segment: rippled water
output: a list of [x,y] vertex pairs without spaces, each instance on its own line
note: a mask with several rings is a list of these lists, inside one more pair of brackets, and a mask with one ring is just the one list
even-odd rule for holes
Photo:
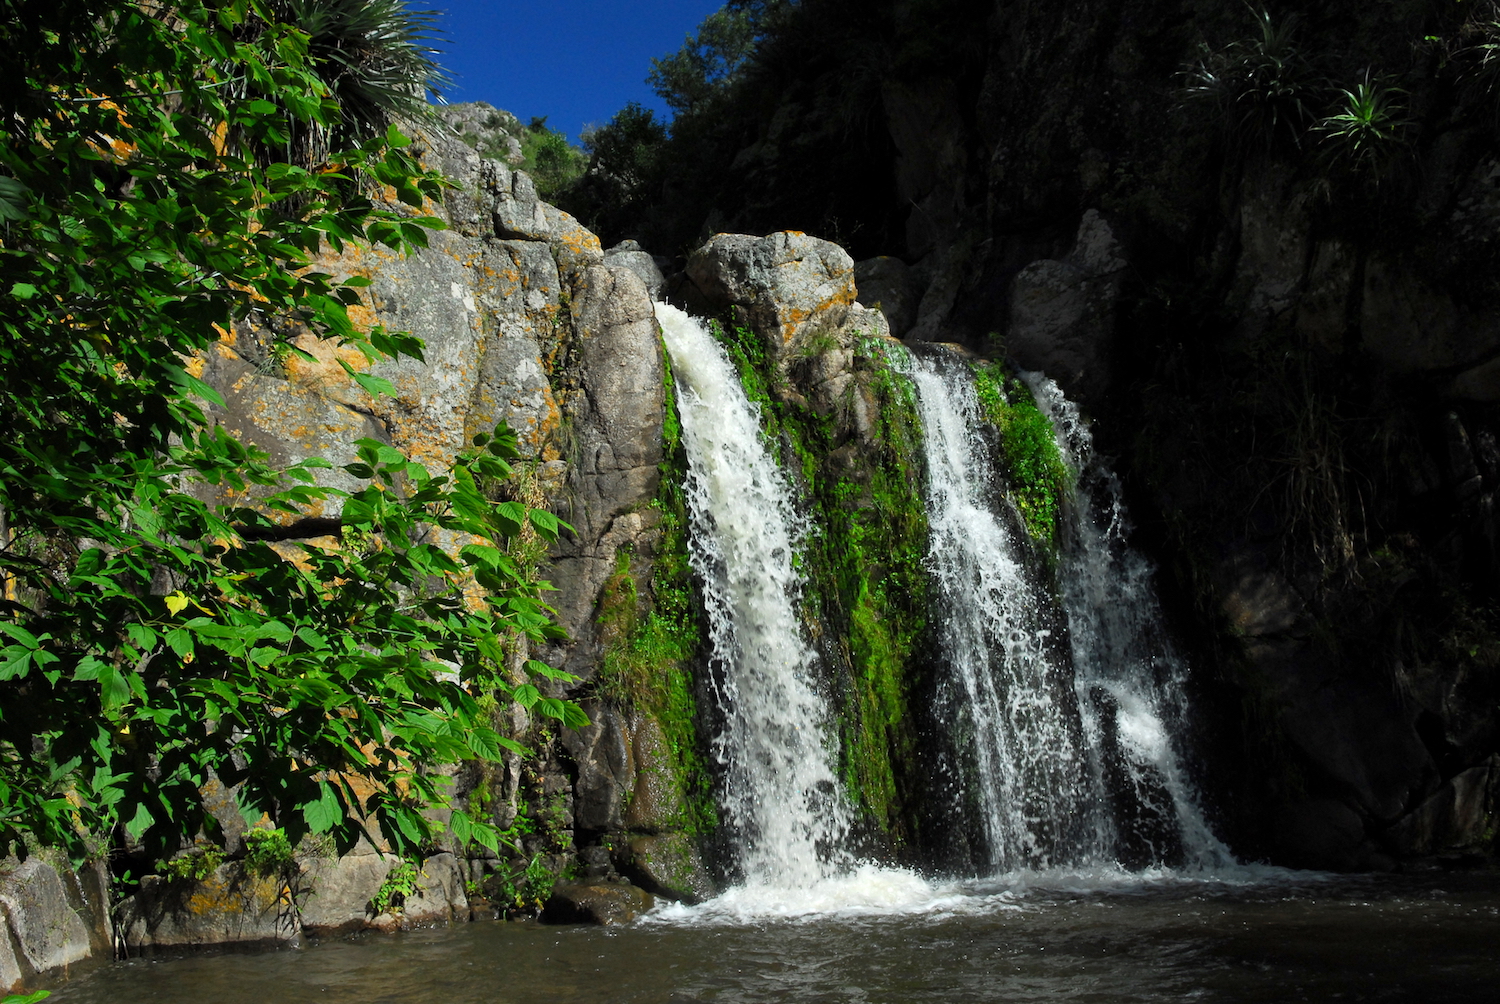
[[1500,997],[1500,874],[1326,878],[1270,875],[1252,884],[1222,881],[1052,875],[967,887],[936,888],[927,904],[914,900],[902,911],[864,913],[846,902],[839,914],[747,921],[756,911],[670,909],[623,928],[554,928],[531,924],[481,923],[388,936],[372,935],[276,951],[136,960],[96,969],[56,988],[57,1004],[251,1004],[317,1002],[433,1004],[828,1001],[878,1002],[1175,1001],[1359,1001],[1492,1002]]

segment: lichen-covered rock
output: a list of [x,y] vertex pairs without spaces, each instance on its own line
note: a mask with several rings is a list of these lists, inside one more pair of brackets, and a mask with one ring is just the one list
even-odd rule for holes
[[767,339],[768,348],[777,355],[792,348],[794,343],[814,333],[841,326],[856,298],[853,259],[838,245],[794,231],[784,231],[761,237],[739,234],[719,234],[690,256],[686,272],[714,311],[734,305],[744,308],[754,329]]
[[300,923],[292,889],[280,876],[262,876],[249,871],[239,862],[224,863],[202,881],[146,876],[136,894],[123,905],[118,923],[123,941],[131,950],[236,943],[276,942],[292,940],[300,934]]
[[591,923],[606,926],[628,923],[654,906],[654,898],[648,893],[632,885],[621,883],[596,883],[592,884],[561,884],[556,886],[541,915],[541,922],[555,924]]
[[463,870],[458,859],[452,853],[442,853],[425,858],[420,868],[418,889],[415,894],[406,897],[402,906],[402,916],[406,925],[422,925],[445,924],[456,920],[467,921],[469,917]]

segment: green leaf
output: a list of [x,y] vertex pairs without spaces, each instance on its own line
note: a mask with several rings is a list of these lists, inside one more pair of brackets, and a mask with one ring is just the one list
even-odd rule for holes
[[36,296],[38,292],[37,287],[33,284],[21,282],[16,282],[11,287],[11,295],[20,300],[28,300]]
[[512,699],[523,708],[530,709],[541,700],[540,692],[534,685],[524,684],[516,687],[512,693]]
[[299,806],[310,832],[317,834],[327,833],[339,825],[344,819],[343,809],[336,794],[326,781],[319,781],[319,798]]

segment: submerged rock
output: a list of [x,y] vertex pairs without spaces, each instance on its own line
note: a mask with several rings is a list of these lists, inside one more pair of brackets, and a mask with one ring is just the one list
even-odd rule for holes
[[629,922],[652,907],[655,901],[652,895],[632,885],[621,883],[596,883],[592,884],[560,884],[555,887],[540,917],[542,923],[557,924],[572,924],[589,923],[607,926]]

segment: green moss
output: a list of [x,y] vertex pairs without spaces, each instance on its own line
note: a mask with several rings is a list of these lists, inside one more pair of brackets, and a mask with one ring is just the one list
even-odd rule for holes
[[692,591],[692,571],[688,554],[687,511],[682,488],[686,473],[672,373],[668,361],[664,374],[665,416],[663,424],[664,454],[659,491],[651,506],[659,515],[660,540],[656,549],[648,589],[641,590],[631,569],[632,553],[621,550],[614,573],[606,582],[598,616],[605,642],[598,683],[603,696],[621,706],[640,708],[660,724],[672,758],[673,778],[686,810],[678,825],[693,834],[709,832],[718,824],[697,726],[698,712],[692,671],[703,635],[699,607]]
[[1021,516],[1028,533],[1037,541],[1056,546],[1063,502],[1072,492],[1073,477],[1056,444],[1051,423],[1038,407],[1028,386],[1017,378],[1007,378],[1001,363],[989,362],[974,366],[976,392],[982,417],[997,428],[1000,435],[1001,457],[1010,498]]
[[766,357],[763,340],[746,328],[715,326],[714,331],[736,366],[748,397],[760,406],[763,431],[786,467],[796,472],[814,527],[796,560],[807,581],[806,598],[812,617],[831,631],[848,673],[836,683],[841,775],[849,794],[872,823],[898,841],[907,836],[901,771],[913,762],[914,723],[908,709],[919,643],[926,626],[927,578],[922,566],[927,551],[928,529],[922,492],[923,470],[920,427],[913,386],[888,366],[878,340],[856,339],[856,367],[877,405],[876,449],[862,452],[859,464],[851,472],[829,458],[841,444],[836,417],[779,395],[781,376]]

